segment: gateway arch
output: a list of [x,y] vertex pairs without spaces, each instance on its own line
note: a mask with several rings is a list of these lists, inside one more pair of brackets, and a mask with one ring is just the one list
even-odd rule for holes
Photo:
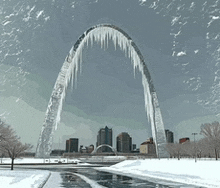
[[99,147],[95,147],[97,148],[93,150],[91,154],[96,154],[99,149],[103,147],[107,147],[111,149],[114,154],[117,155],[117,153],[116,149],[111,146],[107,144],[103,144],[101,145],[97,146]]
[[100,24],[92,27],[85,31],[79,38],[71,49],[64,62],[60,72],[55,83],[48,105],[46,112],[45,119],[41,130],[40,135],[37,146],[36,153],[36,157],[48,157],[52,149],[53,134],[56,129],[59,122],[63,104],[65,98],[66,92],[68,85],[71,81],[76,81],[79,68],[82,62],[82,55],[83,49],[87,44],[87,47],[90,43],[92,47],[94,42],[100,43],[102,48],[107,48],[109,40],[112,40],[116,49],[117,45],[124,52],[127,57],[129,57],[133,65],[134,70],[137,69],[139,70],[142,76],[142,82],[144,93],[145,108],[147,115],[149,121],[151,125],[152,134],[156,147],[156,152],[158,157],[161,158],[167,157],[169,156],[165,148],[166,142],[165,132],[161,112],[158,101],[155,89],[151,78],[150,73],[144,61],[144,59],[140,51],[136,45],[128,34],[118,27],[110,24]]

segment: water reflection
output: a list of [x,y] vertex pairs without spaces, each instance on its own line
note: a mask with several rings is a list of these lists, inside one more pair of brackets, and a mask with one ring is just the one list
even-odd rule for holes
[[113,175],[111,174],[105,173],[103,174],[99,173],[100,179],[105,179],[112,180],[113,179]]
[[111,187],[111,186],[113,182],[113,174],[108,173],[104,172],[97,171],[95,172],[96,174],[96,179],[99,184],[106,187]]
[[53,168],[55,169],[51,168],[50,169],[44,168],[44,170],[48,170],[53,171],[60,172],[62,179],[62,183],[61,187],[70,188],[75,187],[75,188],[79,187],[88,188],[86,187],[91,187],[88,183],[73,173],[76,173],[87,177],[91,182],[95,182],[103,186],[111,188],[156,188],[188,188],[198,188],[198,186],[187,185],[179,183],[169,182],[164,182],[160,180],[152,182],[150,181],[138,179],[126,176],[113,174],[111,173],[106,172],[98,171],[92,168]]
[[126,176],[113,174],[107,172],[103,172],[97,171],[94,170],[94,173],[96,173],[96,180],[100,185],[111,188],[134,188],[132,187],[139,188],[154,188],[156,187],[161,188],[165,188],[169,187],[169,186],[157,184],[150,182]]
[[125,176],[117,175],[117,179],[120,180],[125,181],[132,180],[132,178],[130,177]]
[[73,174],[68,172],[66,173],[61,173],[61,177],[63,180],[61,186],[66,188],[79,187],[87,188],[91,188],[91,186],[83,180],[77,176],[76,176]]

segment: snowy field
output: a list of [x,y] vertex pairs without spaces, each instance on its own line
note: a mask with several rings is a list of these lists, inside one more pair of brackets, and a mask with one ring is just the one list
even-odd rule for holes
[[3,188],[39,188],[43,186],[51,175],[49,171],[39,170],[18,170],[16,169],[12,171],[9,169],[0,169],[0,187]]
[[220,177],[219,173],[220,167],[220,161],[208,160],[200,160],[195,163],[195,161],[191,159],[183,159],[179,160],[173,159],[146,159],[144,160],[127,160],[112,166],[108,167],[104,167],[96,168],[98,170],[110,172],[115,173],[122,175],[127,175],[127,176],[139,178],[151,181],[156,181],[161,180],[169,185],[172,182],[176,182],[186,184],[188,184],[205,187],[220,187]]

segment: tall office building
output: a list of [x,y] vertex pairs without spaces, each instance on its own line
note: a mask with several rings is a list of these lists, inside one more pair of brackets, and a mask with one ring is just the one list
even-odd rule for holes
[[[106,144],[112,146],[112,129],[110,129],[106,126],[105,128],[101,128],[98,132],[97,139],[96,147],[100,146],[98,145]],[[103,152],[111,152],[111,149],[107,147],[102,147],[101,150]]]
[[78,138],[71,138],[68,140],[66,140],[66,152],[78,152],[78,145],[79,141],[78,143]]
[[166,139],[167,143],[174,143],[174,136],[173,132],[167,129],[165,131]]
[[117,151],[120,152],[126,153],[130,153],[132,148],[132,139],[128,133],[127,132],[123,132],[119,134],[116,139],[117,143]]

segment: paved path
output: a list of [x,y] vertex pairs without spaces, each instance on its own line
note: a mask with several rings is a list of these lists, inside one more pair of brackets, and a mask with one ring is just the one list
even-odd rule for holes
[[54,187],[59,188],[61,187],[62,179],[59,172],[51,172],[51,175],[49,179],[46,183],[43,188],[51,188],[53,187],[56,188]]

